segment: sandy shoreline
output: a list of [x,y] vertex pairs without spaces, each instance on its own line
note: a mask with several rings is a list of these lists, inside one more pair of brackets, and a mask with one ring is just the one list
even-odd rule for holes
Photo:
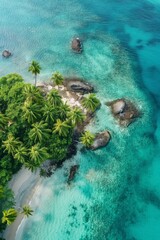
[[[16,204],[16,209],[18,209],[22,207],[25,204],[29,205],[30,201],[31,201],[32,197],[40,183],[42,179],[40,178],[38,170],[36,173],[32,173],[32,172],[24,168],[23,168],[16,174],[15,174],[9,184],[9,187],[13,190],[15,198]],[[25,217],[21,214],[20,213],[14,222],[14,223],[7,227],[5,231],[4,232],[3,237],[7,240],[16,240],[16,232],[18,229],[24,218]]]

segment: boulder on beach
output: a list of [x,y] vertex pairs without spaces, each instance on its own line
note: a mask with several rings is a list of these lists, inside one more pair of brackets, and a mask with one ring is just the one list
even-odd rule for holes
[[74,78],[67,78],[64,80],[64,84],[69,92],[70,91],[71,91],[79,93],[84,94],[88,93],[93,92],[94,89],[93,86],[92,86],[86,82],[85,83],[82,79]]
[[90,148],[93,150],[94,150],[98,149],[107,145],[111,138],[110,132],[106,130],[107,131],[101,132],[96,134],[94,141]]
[[12,55],[10,51],[6,50],[5,49],[2,53],[2,56],[6,58],[10,57]]
[[117,99],[113,101],[109,102],[106,103],[107,106],[111,107],[111,109],[113,116],[119,120],[120,125],[125,126],[127,126],[131,124],[140,114],[138,110],[132,102],[123,98],[121,99]]
[[74,38],[72,41],[71,46],[73,51],[78,52],[76,53],[81,53],[82,51],[82,44],[79,38]]

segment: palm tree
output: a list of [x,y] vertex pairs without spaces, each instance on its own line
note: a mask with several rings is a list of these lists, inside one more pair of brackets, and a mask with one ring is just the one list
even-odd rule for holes
[[18,146],[22,143],[10,133],[9,132],[7,140],[3,141],[3,145],[2,146],[6,149],[3,151],[6,151],[10,154],[14,155]]
[[94,112],[100,105],[100,101],[99,100],[94,93],[90,93],[88,96],[83,98],[81,102],[82,102],[82,106],[89,110]]
[[35,172],[36,171],[38,166],[34,163],[32,162],[25,162],[24,165],[24,167],[31,171],[31,172]]
[[90,147],[93,143],[95,138],[94,134],[90,133],[89,131],[85,131],[82,135],[80,139],[81,143],[85,145],[86,147]]
[[49,123],[53,123],[57,117],[57,110],[52,104],[48,103],[46,103],[43,108],[43,116],[45,121]]
[[29,122],[27,123],[32,123],[37,120],[40,116],[40,108],[38,104],[33,104],[32,101],[28,100],[27,99],[24,103],[24,104],[22,108],[23,114],[23,118],[27,120]]
[[35,101],[35,99],[37,103],[38,102],[43,99],[42,95],[40,94],[40,90],[33,85],[29,84],[26,84],[23,91],[25,98],[26,96],[27,101]]
[[7,225],[11,225],[9,224],[13,223],[17,216],[17,211],[13,208],[9,208],[11,209],[5,210],[3,212],[2,223],[7,223]]
[[62,104],[62,102],[61,97],[56,89],[54,89],[50,91],[47,97],[48,101],[55,106],[58,106]]
[[38,62],[34,61],[33,60],[28,69],[28,71],[35,75],[35,87],[37,83],[37,75],[40,74],[41,67]]
[[64,80],[64,76],[63,78],[62,74],[57,71],[58,72],[53,73],[51,79],[52,79],[54,84],[58,86],[61,85],[62,85],[62,84]]
[[28,156],[28,151],[26,147],[21,144],[20,147],[19,145],[15,151],[15,153],[14,158],[21,162],[21,163],[25,163],[26,159]]
[[23,214],[27,217],[32,216],[33,211],[34,212],[31,208],[30,206],[26,205],[24,206],[23,206],[21,214],[22,213]]
[[49,136],[49,132],[50,134],[51,130],[47,128],[47,123],[45,123],[42,121],[32,124],[32,128],[29,133],[29,137],[32,141],[33,140],[34,143],[38,142],[42,142],[43,139],[47,139]]
[[83,122],[85,117],[80,108],[76,107],[75,107],[68,115],[74,125],[79,124],[77,123],[82,123]]
[[0,130],[5,128],[9,120],[5,115],[0,112]]
[[68,125],[67,121],[62,121],[59,119],[57,119],[56,123],[54,125],[53,131],[54,133],[58,133],[59,136],[63,136],[66,137],[68,135],[70,126]]
[[38,144],[37,144],[33,146],[32,146],[30,150],[29,151],[29,155],[31,160],[33,161],[33,165],[38,167],[38,165],[39,167],[41,163],[49,157],[49,154],[47,153],[47,149],[46,147],[42,147]]
[[65,103],[63,104],[59,107],[58,106],[58,110],[57,113],[58,111],[58,115],[61,119],[65,120],[67,116],[71,110],[69,106]]

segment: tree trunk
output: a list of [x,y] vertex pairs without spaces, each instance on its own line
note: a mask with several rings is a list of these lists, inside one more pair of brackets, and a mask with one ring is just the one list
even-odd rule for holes
[[37,74],[35,74],[35,88],[37,84]]

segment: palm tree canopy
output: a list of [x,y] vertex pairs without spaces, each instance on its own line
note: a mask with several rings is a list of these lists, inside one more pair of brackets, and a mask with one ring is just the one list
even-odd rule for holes
[[0,129],[4,129],[6,126],[9,120],[4,114],[0,112]]
[[5,152],[6,151],[9,153],[14,154],[16,150],[16,148],[22,143],[10,133],[9,132],[7,140],[3,141],[3,145],[1,145],[5,148]]
[[47,152],[47,148],[46,147],[42,147],[38,144],[37,144],[33,146],[32,146],[30,150],[29,149],[29,154],[32,161],[33,161],[33,165],[36,165],[37,167],[40,166],[41,163],[46,160],[49,156]]
[[77,123],[82,123],[85,117],[85,116],[82,112],[80,108],[76,107],[68,114],[68,116],[71,120],[74,125],[79,124]]
[[93,143],[95,138],[94,134],[90,133],[92,132],[86,131],[82,134],[82,135],[80,139],[81,143],[85,145],[86,147],[90,147]]
[[53,131],[54,133],[58,133],[59,136],[67,136],[69,132],[69,129],[70,127],[66,121],[62,121],[59,119],[57,119],[56,123],[54,125]]
[[57,113],[58,111],[58,115],[61,119],[65,120],[67,116],[71,110],[69,106],[65,103],[61,105],[56,109],[58,109]]
[[82,100],[82,103],[83,107],[84,107],[89,110],[94,111],[100,106],[100,102],[99,100],[94,93],[90,93],[86,98],[85,96]]
[[7,223],[7,225],[11,225],[9,224],[13,223],[17,216],[17,211],[13,208],[9,208],[11,209],[5,210],[3,212],[2,223]]
[[58,106],[62,104],[62,100],[61,97],[56,89],[54,89],[50,91],[47,97],[48,101],[55,106]]
[[57,117],[57,109],[50,103],[46,103],[43,108],[43,116],[45,121],[49,123],[49,122],[53,123]]
[[63,75],[57,71],[58,72],[53,73],[51,78],[53,81],[55,85],[61,85],[63,83],[64,79]]
[[38,102],[43,99],[41,93],[40,95],[40,90],[33,85],[29,84],[26,84],[24,88],[23,93],[27,100],[28,101],[34,101]]
[[27,120],[29,122],[27,123],[32,123],[37,120],[40,116],[40,108],[38,104],[33,104],[32,101],[28,100],[27,99],[24,103],[24,104],[22,108],[23,114],[23,118]]
[[28,71],[35,75],[35,85],[36,87],[37,79],[37,75],[40,74],[41,67],[38,62],[34,61],[33,60],[28,69]]
[[27,217],[32,216],[33,211],[34,212],[31,208],[30,206],[26,205],[24,206],[23,206],[21,214],[22,213],[23,214]]
[[20,145],[20,147],[19,145],[15,151],[15,153],[14,158],[21,162],[22,163],[24,163],[26,159],[28,156],[28,151],[26,147],[22,145]]
[[45,123],[42,121],[38,122],[37,122],[33,124],[32,123],[32,128],[29,133],[29,137],[32,141],[33,140],[34,143],[38,142],[42,142],[43,139],[47,139],[49,135],[49,134],[51,131],[52,130],[48,129],[47,123]]
[[33,74],[38,75],[36,74],[40,74],[41,67],[38,62],[33,60],[28,69],[28,71],[32,73]]

